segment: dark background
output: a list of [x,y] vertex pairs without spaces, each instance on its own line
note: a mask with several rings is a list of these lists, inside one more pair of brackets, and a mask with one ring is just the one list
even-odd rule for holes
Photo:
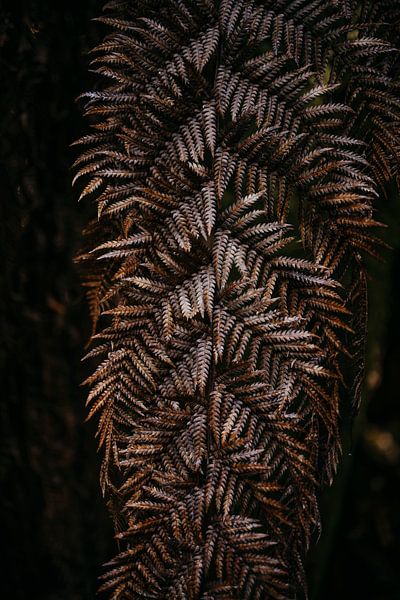
[[[79,206],[72,191],[70,166],[77,154],[69,145],[86,130],[74,98],[93,85],[88,69],[87,51],[102,37],[101,27],[90,20],[101,12],[99,0],[65,1],[0,2],[0,176],[1,278],[0,282],[2,394],[0,409],[0,531],[2,558],[0,596],[7,599],[78,600],[94,599],[102,563],[115,553],[110,520],[99,490],[94,424],[85,424],[84,391],[79,385],[86,375],[80,359],[89,335],[89,319],[73,258],[79,247],[81,230],[88,217],[89,206]],[[342,464],[334,487],[322,493],[323,535],[308,559],[311,600],[362,598],[366,600],[394,600],[400,598],[400,387],[400,203],[395,191],[381,200],[380,218],[390,226],[383,235],[393,247],[382,264],[371,264],[370,297],[370,327],[365,401],[351,438],[345,434]]]

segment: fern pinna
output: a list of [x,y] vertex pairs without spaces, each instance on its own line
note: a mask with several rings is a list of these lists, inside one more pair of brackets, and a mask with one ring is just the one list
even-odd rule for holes
[[90,379],[90,415],[99,415],[98,436],[105,455],[100,479],[114,515],[121,552],[109,565],[103,588],[114,599],[290,599],[305,587],[303,562],[312,534],[320,527],[316,493],[321,483],[332,480],[340,452],[339,417],[341,406],[359,404],[366,316],[365,254],[377,252],[373,201],[396,175],[399,153],[398,55],[392,46],[398,41],[400,12],[397,2],[337,0],[116,0],[107,4],[108,15],[99,19],[112,30],[96,50],[92,68],[108,82],[84,96],[93,131],[78,142],[85,147],[77,163],[83,194],[97,201],[97,218],[87,227],[86,280],[96,331],[90,356],[99,364]]

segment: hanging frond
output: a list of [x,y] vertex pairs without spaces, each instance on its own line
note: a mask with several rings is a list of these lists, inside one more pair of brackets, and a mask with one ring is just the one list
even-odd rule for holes
[[339,417],[344,402],[356,410],[360,401],[367,314],[365,256],[379,253],[374,203],[387,184],[398,177],[400,160],[399,57],[399,9],[396,2],[337,0],[220,0],[140,0],[131,3],[115,0],[107,4],[108,15],[99,20],[112,30],[94,52],[93,68],[106,83],[83,96],[93,132],[79,140],[83,150],[75,164],[82,197],[96,202],[96,218],[86,230],[87,246],[82,254],[95,330],[94,345],[88,356],[99,362],[90,378],[89,415],[99,418],[98,435],[104,458],[101,476],[103,492],[114,500],[121,553],[109,563],[103,586],[112,599],[231,600],[291,599],[305,584],[303,564],[313,533],[320,528],[316,493],[322,482],[332,482],[340,453]]

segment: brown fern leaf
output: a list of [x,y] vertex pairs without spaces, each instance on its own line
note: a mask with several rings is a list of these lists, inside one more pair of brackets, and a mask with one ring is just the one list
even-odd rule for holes
[[90,378],[89,416],[97,415],[99,443],[104,449],[101,483],[114,508],[122,552],[110,562],[103,586],[114,600],[141,598],[184,600],[294,598],[297,588],[306,588],[303,566],[305,553],[320,522],[316,494],[321,482],[332,481],[340,453],[339,418],[342,402],[358,407],[362,379],[366,318],[365,254],[378,254],[374,200],[398,174],[400,132],[397,45],[400,41],[399,8],[385,1],[258,0],[139,0],[134,3],[118,0],[107,3],[107,16],[100,18],[112,31],[94,52],[93,69],[107,82],[95,92],[84,94],[93,132],[79,141],[84,149],[76,164],[78,181],[82,181],[82,195],[97,203],[97,218],[88,229],[84,259],[93,317],[100,322],[90,354],[99,364]]

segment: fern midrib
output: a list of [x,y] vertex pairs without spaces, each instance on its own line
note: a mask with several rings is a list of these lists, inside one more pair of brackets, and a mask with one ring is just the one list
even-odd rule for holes
[[[211,395],[214,389],[216,374],[216,363],[214,357],[215,342],[214,335],[214,321],[215,307],[217,296],[217,285],[215,285],[213,292],[212,305],[212,309],[210,321],[211,347],[211,367],[209,373],[205,394],[205,401],[207,413],[207,444],[206,448],[207,454],[203,484],[204,487],[206,483],[206,478],[209,468],[214,447],[213,437],[209,421],[210,410],[211,406]],[[215,89],[218,71],[219,67],[222,62],[223,47],[222,42],[222,33],[219,26],[219,38],[215,64],[212,98],[215,98]],[[210,252],[211,266],[213,266],[213,254],[215,235],[219,221],[218,216],[220,208],[220,203],[216,194],[216,216],[215,223],[207,242]],[[202,531],[203,537],[203,551],[204,553],[207,531],[209,526],[215,513],[212,509],[214,503],[211,503],[204,514]],[[218,145],[221,127],[219,111],[217,111],[216,122],[216,147],[214,151],[214,155]],[[207,588],[207,577],[203,568],[200,594],[206,592]],[[219,5],[218,7],[217,21],[219,24]]]

